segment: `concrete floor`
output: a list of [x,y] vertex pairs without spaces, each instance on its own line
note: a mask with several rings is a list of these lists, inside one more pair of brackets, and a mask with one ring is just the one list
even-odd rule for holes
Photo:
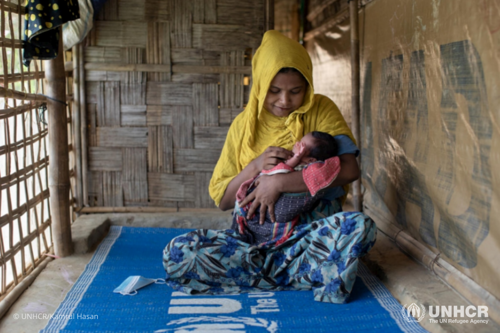
[[[215,211],[207,212],[163,214],[112,214],[86,215],[79,218],[72,228],[77,253],[69,257],[53,260],[48,265],[0,321],[0,332],[37,332],[45,327],[51,314],[55,311],[92,257],[94,248],[110,224],[139,227],[210,228],[228,228],[231,214]],[[470,304],[426,269],[412,260],[399,250],[387,236],[379,232],[377,241],[373,249],[363,260],[372,272],[378,277],[401,304],[419,303],[426,305],[466,305]],[[465,333],[500,332],[500,326],[491,320],[488,324],[460,324],[430,323],[428,312],[421,323],[429,332],[456,332]],[[27,313],[31,315],[30,319],[26,318]]]

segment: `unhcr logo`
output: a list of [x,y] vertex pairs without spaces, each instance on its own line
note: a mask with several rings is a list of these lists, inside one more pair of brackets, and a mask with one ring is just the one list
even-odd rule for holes
[[[466,307],[462,305],[463,306],[446,306],[442,305],[440,306],[430,306],[429,309],[430,323],[441,323],[468,324],[488,324],[489,320],[487,319],[476,319],[472,317],[476,317],[480,318],[483,317],[488,318],[488,306],[477,306],[470,305]],[[466,317],[470,318],[472,319],[467,319]]]
[[403,316],[405,317],[408,322],[419,322],[424,318],[426,311],[425,307],[421,304],[420,306],[415,303],[413,303],[408,306],[405,304],[402,309]]
[[[439,306],[429,306],[429,322],[433,324],[439,323],[458,324],[488,324],[489,319],[476,319],[479,318],[488,318],[488,306],[477,306],[472,305],[466,306],[447,306],[441,305]],[[426,308],[422,305],[418,305],[417,303],[413,303],[407,306],[405,303],[402,310],[403,317],[409,322],[420,322],[426,316]]]

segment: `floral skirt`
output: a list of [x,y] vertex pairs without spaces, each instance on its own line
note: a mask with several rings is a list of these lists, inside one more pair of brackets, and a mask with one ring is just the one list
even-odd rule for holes
[[163,251],[163,263],[166,273],[166,283],[176,290],[191,294],[234,294],[267,290],[273,291],[288,290],[313,290],[315,301],[338,303],[346,303],[355,281],[359,258],[368,252],[375,242],[377,229],[371,218],[359,212],[340,212],[330,216],[297,226],[292,236],[279,246],[263,247],[246,243],[239,238],[239,234],[233,230],[215,230],[199,229],[174,238]]

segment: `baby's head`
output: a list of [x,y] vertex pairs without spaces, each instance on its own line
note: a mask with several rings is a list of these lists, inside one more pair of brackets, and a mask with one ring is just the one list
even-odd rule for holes
[[314,131],[307,134],[298,142],[294,145],[293,150],[293,154],[298,154],[300,149],[301,144],[305,145],[305,153],[302,158],[301,163],[308,164],[317,161],[323,161],[329,158],[336,156],[338,150],[337,146],[336,141],[333,136],[324,132]]

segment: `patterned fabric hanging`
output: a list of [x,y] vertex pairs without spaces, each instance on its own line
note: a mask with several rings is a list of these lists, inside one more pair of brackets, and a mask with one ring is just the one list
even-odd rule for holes
[[56,58],[58,54],[59,39],[60,37],[58,27],[67,22],[80,18],[78,0],[72,0],[63,1],[55,0],[26,0],[26,7],[24,39],[23,49],[24,49],[23,60],[24,66],[29,66],[31,60],[47,60]]

